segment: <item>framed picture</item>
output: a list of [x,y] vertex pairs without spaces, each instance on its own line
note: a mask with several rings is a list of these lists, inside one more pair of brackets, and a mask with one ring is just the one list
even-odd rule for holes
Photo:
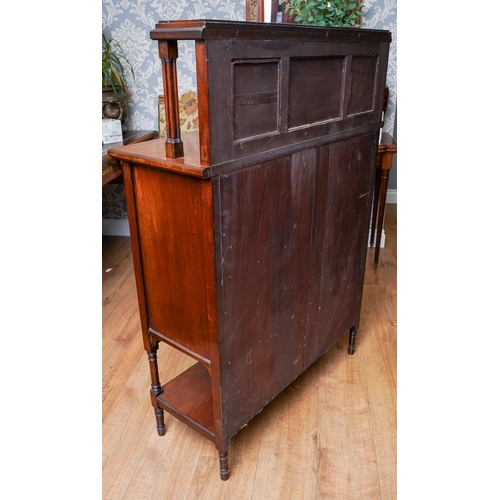
[[[185,133],[198,131],[198,109],[197,94],[193,91],[186,91],[179,99],[179,114],[181,133]],[[158,125],[159,137],[166,137],[165,127],[166,125],[164,95],[158,95]]]

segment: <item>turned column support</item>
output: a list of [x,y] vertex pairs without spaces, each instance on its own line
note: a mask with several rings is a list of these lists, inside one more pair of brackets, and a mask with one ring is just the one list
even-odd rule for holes
[[159,40],[159,56],[161,60],[165,105],[166,131],[166,141],[165,139],[166,155],[169,158],[178,158],[184,156],[183,145],[181,138],[179,111],[178,89],[177,78],[176,61],[178,57],[178,51],[177,40]]
[[230,472],[228,462],[228,453],[227,451],[225,452],[219,452],[220,472],[220,476],[221,480],[225,481],[229,478],[230,474]]
[[152,382],[151,389],[151,401],[154,409],[157,426],[157,431],[159,436],[165,435],[166,431],[166,427],[164,421],[164,411],[158,407],[157,398],[163,391],[159,379],[157,359],[158,341],[157,343],[152,344],[151,349],[148,353],[148,357]]
[[355,347],[356,331],[356,326],[354,326],[350,329],[349,334],[349,338],[348,353],[349,355],[353,355],[355,351]]

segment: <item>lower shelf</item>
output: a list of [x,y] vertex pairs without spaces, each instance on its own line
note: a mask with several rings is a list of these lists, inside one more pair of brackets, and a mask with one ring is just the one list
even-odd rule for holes
[[157,398],[158,406],[194,429],[208,439],[214,442],[215,437],[213,413],[212,390],[211,379],[208,371],[201,363],[197,363],[170,381],[162,387],[163,391]]

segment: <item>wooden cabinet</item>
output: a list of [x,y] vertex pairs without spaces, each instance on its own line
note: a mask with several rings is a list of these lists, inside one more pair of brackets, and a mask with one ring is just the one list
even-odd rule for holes
[[[167,130],[165,138],[109,150],[109,155],[122,161],[144,343],[149,358],[152,380],[151,396],[159,435],[165,434],[164,411],[169,412],[213,442],[219,451],[222,479],[229,478],[228,453],[231,438],[344,334],[350,332],[349,351],[352,355],[360,313],[377,150],[383,102],[390,33],[385,31],[323,28],[288,25],[203,20],[159,22],[150,37],[158,41],[163,70]],[[177,40],[195,40],[197,71],[199,132],[180,135],[176,74]],[[162,341],[197,360],[196,364],[174,379],[163,383],[158,372],[157,351]]]

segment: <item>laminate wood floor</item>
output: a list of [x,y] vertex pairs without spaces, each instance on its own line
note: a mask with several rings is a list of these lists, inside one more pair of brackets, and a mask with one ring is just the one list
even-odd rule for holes
[[[102,487],[104,500],[180,500],[184,499],[237,500],[307,499],[396,500],[396,393],[397,205],[387,205],[385,226],[386,244],[380,253],[378,269],[373,268],[374,249],[368,251],[361,319],[356,342],[356,352],[352,357],[347,354],[347,335],[294,382],[232,439],[229,453],[231,476],[227,482],[220,481],[218,454],[213,444],[165,412],[167,432],[162,438],[157,435],[154,414],[150,401],[150,378],[147,357],[143,349],[129,237],[103,237],[102,380]],[[195,361],[162,343],[158,352],[161,380],[166,382],[189,367]]]

